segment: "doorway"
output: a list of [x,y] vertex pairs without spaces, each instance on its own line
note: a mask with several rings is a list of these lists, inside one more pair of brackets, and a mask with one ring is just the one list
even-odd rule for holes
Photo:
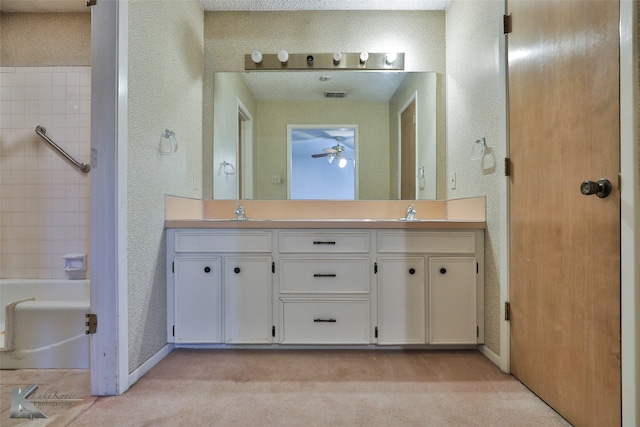
[[412,200],[417,198],[417,187],[421,184],[424,189],[424,166],[420,167],[421,173],[421,180],[416,172],[417,168],[417,117],[416,113],[417,107],[417,93],[414,93],[407,101],[401,110],[399,115],[400,127],[400,198],[403,200]]
[[348,200],[356,200],[358,195],[356,166],[357,162],[357,141],[358,129],[356,125],[288,125],[288,199]]
[[253,118],[249,111],[242,102],[238,98],[238,152],[236,157],[238,161],[237,173],[238,179],[237,187],[239,191],[238,198],[243,199],[252,199],[254,186],[253,169]]

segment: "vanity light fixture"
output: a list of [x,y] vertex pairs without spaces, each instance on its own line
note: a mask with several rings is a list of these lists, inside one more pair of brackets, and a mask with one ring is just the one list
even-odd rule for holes
[[359,60],[360,64],[365,64],[369,58],[369,53],[367,52],[361,52],[359,56]]
[[388,66],[389,65],[393,64],[396,60],[398,55],[394,52],[392,53],[387,53],[385,57],[385,62]]
[[262,62],[263,57],[260,51],[255,51],[251,53],[251,61],[252,59],[253,63],[258,64]]
[[284,64],[285,63],[287,63],[289,59],[289,53],[285,50],[280,50],[277,55],[279,61]]

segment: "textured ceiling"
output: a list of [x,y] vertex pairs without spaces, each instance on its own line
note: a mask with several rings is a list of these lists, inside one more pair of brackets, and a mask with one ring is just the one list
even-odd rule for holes
[[280,11],[311,10],[443,10],[447,8],[451,0],[198,0],[203,6],[205,10],[214,11]]
[[[198,0],[204,10],[211,11],[290,11],[313,10],[445,10],[452,0]],[[86,4],[86,0],[0,0],[0,9],[4,12],[90,12]],[[101,1],[114,1],[112,0],[97,0]]]
[[[262,72],[241,73],[255,99],[261,101],[313,101],[324,100],[324,91],[346,91],[346,98],[330,100],[334,102],[347,101],[361,101],[388,102],[407,73],[395,72],[360,72],[338,71]],[[329,77],[329,80],[321,81],[320,77]]]

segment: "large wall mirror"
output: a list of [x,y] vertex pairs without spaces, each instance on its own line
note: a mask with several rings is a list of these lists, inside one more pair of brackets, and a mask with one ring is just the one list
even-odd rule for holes
[[[321,71],[258,71],[254,72],[220,72],[214,74],[213,195],[215,199],[288,199],[291,186],[291,125],[320,129],[345,125],[357,127],[357,166],[355,174],[358,199],[436,199],[436,74],[431,72]],[[334,135],[334,142],[315,139],[308,137],[309,144],[330,149],[338,145]],[[326,162],[329,156],[316,156],[313,161]],[[318,138],[323,138],[322,132],[318,132]]]

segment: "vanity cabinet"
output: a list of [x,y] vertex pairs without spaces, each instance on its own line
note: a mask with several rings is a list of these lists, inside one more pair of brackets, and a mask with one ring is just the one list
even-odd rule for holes
[[297,229],[267,228],[269,222],[245,228],[203,228],[169,229],[167,233],[168,309],[167,320],[168,340],[179,346],[215,344],[220,345],[361,345],[365,346],[470,345],[482,343],[484,336],[484,231],[480,229],[314,229],[301,227]]
[[476,343],[479,335],[476,312],[476,294],[475,277],[477,273],[477,266],[475,257],[430,257],[429,262],[429,320],[431,344],[471,344]]
[[273,326],[271,305],[272,285],[272,256],[230,256],[224,258],[224,318],[225,342],[231,344],[266,344],[271,343]]
[[173,269],[175,281],[174,286],[175,291],[174,306],[168,309],[175,314],[175,320],[170,333],[175,336],[175,343],[220,343],[222,339],[222,307],[221,294],[221,258],[216,256],[194,256],[176,256],[173,262]]
[[385,345],[426,344],[426,302],[425,298],[426,278],[425,261],[424,257],[417,257],[378,257],[378,344]]
[[367,231],[347,231],[339,233],[325,230],[299,231],[291,231],[279,232],[279,278],[280,344],[370,344],[370,319],[371,245],[371,234]]
[[168,301],[174,300],[173,308],[169,303],[168,318],[170,340],[178,344],[226,343],[231,344],[271,344],[273,327],[272,304],[272,232],[260,230],[172,230],[167,237],[170,271],[168,278]]

